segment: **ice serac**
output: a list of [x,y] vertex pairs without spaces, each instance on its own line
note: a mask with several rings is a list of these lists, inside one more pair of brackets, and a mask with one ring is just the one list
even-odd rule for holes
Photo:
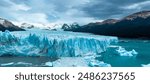
[[0,56],[10,55],[13,56],[40,56],[59,57],[77,57],[84,56],[89,53],[98,55],[102,52],[106,51],[107,47],[112,43],[114,43],[118,41],[119,40],[115,37],[100,36],[96,35],[79,33],[67,32],[61,31],[63,32],[46,31],[43,30],[39,31],[29,31],[11,32],[7,31],[3,32],[0,32]]

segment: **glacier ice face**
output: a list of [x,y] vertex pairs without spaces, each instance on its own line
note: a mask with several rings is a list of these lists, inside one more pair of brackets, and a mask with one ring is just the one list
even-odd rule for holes
[[139,53],[134,50],[134,49],[130,51],[127,51],[124,47],[123,49],[120,45],[117,50],[116,48],[117,53],[121,56],[135,56]]
[[86,55],[87,53],[96,54],[98,55],[99,54],[102,52],[106,51],[107,48],[110,44],[118,41],[119,40],[115,37],[100,36],[96,35],[79,33],[67,32],[62,31],[62,32],[49,31],[43,30],[39,30],[35,31],[27,31],[11,32],[7,31],[3,32],[0,32],[0,56],[8,55],[17,56],[40,56],[59,57],[77,57]]

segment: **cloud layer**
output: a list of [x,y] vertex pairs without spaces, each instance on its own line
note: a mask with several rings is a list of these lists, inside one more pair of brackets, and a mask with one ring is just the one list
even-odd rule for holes
[[1,0],[0,5],[0,12],[1,10],[0,17],[1,17],[12,20],[12,21],[23,22],[42,23],[68,23],[77,22],[82,24],[94,21],[99,21],[110,18],[120,18],[127,15],[132,14],[132,13],[144,10],[149,10],[150,8],[149,3],[150,5],[150,1],[148,0],[20,0]]

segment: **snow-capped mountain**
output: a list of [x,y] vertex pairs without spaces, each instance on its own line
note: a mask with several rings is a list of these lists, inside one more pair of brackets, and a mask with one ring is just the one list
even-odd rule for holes
[[18,26],[24,29],[34,29],[32,28],[37,29],[42,29],[46,30],[59,31],[68,30],[73,29],[80,28],[79,24],[75,23],[70,24],[62,23],[50,23],[46,24],[32,23],[20,23],[22,24],[17,24]]
[[37,29],[51,30],[62,30],[62,28],[63,24],[57,24],[51,23],[47,24],[33,23],[20,23],[22,24],[18,24],[18,26],[24,29],[34,29],[32,28]]
[[26,29],[31,29],[35,28],[40,29],[50,29],[50,27],[48,27],[48,26],[44,24],[32,23],[22,23],[17,25],[20,27]]
[[4,30],[15,31],[21,31],[25,29],[22,29],[15,25],[11,22],[5,19],[1,18],[0,19],[0,31],[6,31]]
[[67,30],[65,29],[70,29],[70,26],[67,24],[63,24],[62,29]]
[[52,30],[59,30],[57,31],[62,30],[62,28],[63,24],[49,24],[49,26],[51,29]]
[[34,28],[34,25],[26,23],[22,23],[20,27],[23,28],[30,28],[28,29]]
[[10,27],[14,26],[12,23],[7,20],[6,20],[2,18],[0,18],[0,24],[4,26],[5,27]]
[[74,23],[69,25],[67,24],[63,24],[62,29],[65,30],[70,30],[80,28],[81,26],[80,27],[78,23]]

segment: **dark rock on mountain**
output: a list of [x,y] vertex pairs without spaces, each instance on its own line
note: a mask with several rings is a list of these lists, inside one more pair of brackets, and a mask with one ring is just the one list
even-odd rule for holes
[[78,23],[74,23],[69,26],[73,29],[81,28],[80,27]]
[[150,11],[144,11],[136,13],[135,13],[124,18],[120,20],[110,19],[106,20],[102,22],[90,23],[79,28],[73,29],[69,30],[71,31],[78,32],[85,32],[97,34],[102,35],[115,36],[129,38],[139,38],[143,37],[150,38]]
[[71,29],[69,25],[67,24],[63,24],[62,29],[66,30],[70,30]]
[[6,31],[4,30],[15,31],[24,31],[24,29],[19,28],[19,27],[14,25],[14,24],[7,20],[2,18],[0,18],[0,31]]
[[28,28],[29,29],[34,28],[34,25],[26,23],[22,23],[21,26],[21,28]]
[[150,17],[150,11],[140,11],[142,12],[138,12],[128,16],[122,19],[125,20],[133,20],[137,18],[141,18],[145,19],[149,17]]
[[118,22],[120,20],[112,19],[108,19],[100,23],[105,24],[114,24]]
[[65,31],[69,30],[81,28],[82,27],[78,25],[80,24],[74,23],[69,25],[67,24],[63,24],[62,28],[60,29],[67,30]]

